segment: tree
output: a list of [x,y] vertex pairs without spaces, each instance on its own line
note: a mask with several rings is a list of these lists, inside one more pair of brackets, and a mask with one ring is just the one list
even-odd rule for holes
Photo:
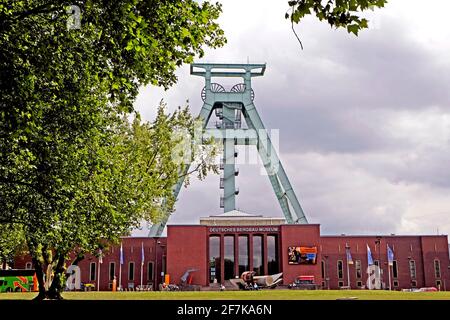
[[[296,35],[293,25],[300,22],[307,15],[313,14],[321,21],[325,20],[331,27],[342,28],[346,28],[348,32],[357,35],[360,30],[368,27],[368,20],[359,15],[364,11],[378,7],[384,7],[388,0],[330,0],[326,1],[318,0],[293,0],[288,2],[291,11],[286,13],[285,18],[291,21],[293,30]],[[300,43],[302,42],[298,39]]]
[[[188,0],[65,1],[31,0],[27,1],[3,1],[0,7],[0,223],[22,231],[37,273],[40,292],[38,298],[60,298],[65,264],[69,252],[75,248],[78,253],[93,252],[106,242],[117,240],[119,236],[126,234],[143,219],[157,221],[160,210],[170,210],[173,205],[171,197],[172,184],[177,180],[179,164],[168,156],[177,143],[168,139],[177,127],[188,128],[193,120],[186,109],[169,116],[160,109],[156,121],[152,124],[141,123],[138,115],[131,125],[127,120],[133,112],[133,102],[140,86],[150,83],[168,87],[176,81],[174,71],[179,64],[192,62],[194,56],[203,54],[202,46],[218,47],[225,42],[223,32],[215,22],[221,11],[220,6]],[[77,7],[81,11],[80,29],[74,21]],[[44,273],[55,275],[52,281],[46,289]],[[202,175],[210,168],[206,165],[199,168]]]
[[[139,227],[142,220],[157,222],[160,213],[172,209],[175,201],[171,187],[178,181],[179,173],[184,171],[184,164],[177,162],[173,155],[175,150],[182,153],[190,151],[176,149],[181,140],[174,138],[179,130],[193,134],[194,120],[187,109],[181,109],[170,116],[164,112],[164,105],[160,105],[156,119],[153,123],[142,123],[138,114],[132,123],[125,118],[110,132],[104,137],[102,143],[91,145],[80,153],[71,151],[70,155],[79,158],[87,155],[84,161],[89,162],[94,149],[96,153],[89,169],[77,179],[71,179],[71,183],[78,182],[72,197],[63,201],[61,209],[54,212],[47,212],[46,220],[54,222],[46,228],[26,228],[27,243],[33,243],[35,238],[41,239],[34,256],[40,257],[33,263],[44,271],[51,264],[55,276],[47,292],[47,296],[59,298],[64,278],[65,262],[74,247],[77,257],[86,253],[93,253],[119,241],[120,236],[129,235],[132,229]],[[198,152],[189,158],[200,163],[199,178],[203,177],[206,171],[215,168],[207,158],[215,155]]]
[[[74,147],[65,145],[65,155],[59,154],[58,168],[62,171],[52,182],[59,184],[56,188],[49,187],[40,196],[28,188],[21,196],[30,197],[34,207],[21,207],[21,203],[14,203],[19,210],[2,210],[12,203],[2,196],[0,218],[4,220],[10,219],[15,222],[8,225],[23,228],[23,232],[16,234],[22,236],[32,257],[38,280],[40,293],[39,298],[53,298],[60,299],[64,281],[65,264],[71,252],[75,251],[77,259],[87,253],[95,253],[113,243],[117,243],[121,236],[127,235],[143,221],[157,221],[160,213],[173,208],[174,202],[172,187],[178,180],[180,172],[184,172],[184,164],[176,161],[175,152],[182,157],[191,150],[177,148],[180,142],[175,133],[182,131],[194,136],[194,120],[187,109],[180,109],[171,115],[164,113],[164,105],[160,105],[154,123],[142,123],[138,114],[132,122],[125,117],[110,123],[110,127],[105,133]],[[208,160],[215,154],[203,152],[207,147],[198,146],[199,150],[190,156],[189,161],[198,160],[198,177],[203,178],[207,171],[216,169]],[[28,181],[32,189],[39,189],[39,181]],[[12,242],[6,241],[7,246],[16,249]],[[50,171],[44,178],[48,179],[54,175]],[[17,187],[16,192],[25,191]],[[13,236],[10,231],[6,236]]]

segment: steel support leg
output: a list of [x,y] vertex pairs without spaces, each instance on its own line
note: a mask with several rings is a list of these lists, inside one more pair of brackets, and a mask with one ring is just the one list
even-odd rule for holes
[[[150,229],[149,233],[149,237],[157,237],[161,236],[171,214],[169,211],[163,211],[162,216],[160,222],[153,224]],[[200,112],[200,117],[202,121],[202,129],[206,128],[206,126],[211,116],[213,105],[205,102]],[[190,167],[190,163],[186,165],[184,171],[180,173],[180,177],[177,183],[173,188],[174,196],[176,200],[180,191]],[[199,137],[201,140],[202,135],[200,132]]]
[[[258,150],[271,182],[275,193],[288,223],[308,223],[305,215],[295,194],[279,158],[273,146],[269,136],[255,107],[253,103],[249,102],[244,107],[244,116],[248,125],[257,131],[258,137]],[[287,204],[288,201],[295,212],[293,214]]]

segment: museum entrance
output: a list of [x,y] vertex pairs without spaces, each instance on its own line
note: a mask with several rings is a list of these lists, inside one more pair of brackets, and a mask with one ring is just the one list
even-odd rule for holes
[[[240,277],[243,272],[248,271],[255,271],[257,275],[272,275],[280,272],[279,249],[279,238],[278,234],[257,233],[250,233],[244,234],[238,233],[228,234],[213,234],[209,236],[209,283],[222,283],[224,281]],[[223,228],[233,230],[238,228]]]

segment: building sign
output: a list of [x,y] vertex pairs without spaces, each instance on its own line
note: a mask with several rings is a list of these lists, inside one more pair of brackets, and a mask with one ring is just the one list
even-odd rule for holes
[[209,230],[210,233],[234,233],[253,232],[278,232],[280,228],[276,227],[210,227]]

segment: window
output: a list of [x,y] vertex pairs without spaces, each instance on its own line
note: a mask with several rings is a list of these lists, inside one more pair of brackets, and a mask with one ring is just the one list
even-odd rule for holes
[[219,283],[221,283],[221,267],[220,244],[220,237],[218,236],[210,236],[209,241],[209,269],[210,283],[212,283],[216,280]]
[[393,282],[393,286],[395,287],[399,287],[399,281],[398,280],[394,280]]
[[259,235],[257,236],[253,236],[253,271],[255,271],[257,276],[258,275],[262,275],[264,274],[263,265],[263,237]]
[[246,271],[249,271],[249,241],[248,236],[239,236],[238,239],[239,260],[239,275]]
[[25,266],[25,269],[29,269],[27,270],[32,269],[32,263],[31,262],[27,262]]
[[278,259],[278,246],[277,237],[274,235],[268,235],[267,240],[267,253],[268,269],[268,273],[269,275],[276,274],[279,272]]
[[435,278],[440,278],[441,276],[440,261],[436,259],[435,261],[434,259],[434,266],[435,274]]
[[379,260],[374,260],[374,265],[379,266]]
[[90,265],[90,272],[89,277],[90,281],[95,281],[96,279],[96,264],[95,262],[91,262]]
[[109,265],[109,279],[110,281],[114,280],[115,274],[115,262],[110,262]]
[[357,281],[357,287],[362,287],[362,281]]
[[414,288],[418,287],[417,286],[417,282],[418,281],[415,280],[411,281],[411,286]]
[[150,281],[154,279],[154,272],[153,268],[154,264],[153,262],[148,262],[147,273],[147,281]]
[[339,281],[338,284],[339,287],[343,287],[344,286],[344,282],[343,281]]
[[225,236],[224,239],[224,280],[234,279],[234,273],[235,275],[234,268],[235,264],[234,253],[234,236]]
[[356,260],[355,263],[355,267],[356,277],[357,279],[361,279],[362,275],[361,260]]
[[393,272],[393,278],[398,278],[398,264],[396,260],[393,260],[392,270]]
[[162,260],[162,269],[161,271],[164,275],[166,272],[166,255],[163,255]]
[[342,260],[338,260],[337,263],[337,271],[338,279],[343,279],[343,262]]
[[441,280],[437,280],[436,283],[436,287],[440,292],[441,288],[441,283],[442,285]]
[[409,262],[410,276],[411,279],[415,279],[416,277],[416,264],[414,260],[410,260]]
[[135,266],[134,262],[129,262],[128,275],[128,280],[129,280],[133,281],[134,279],[134,272]]
[[321,263],[321,275],[324,280],[325,278],[325,261],[322,260]]

